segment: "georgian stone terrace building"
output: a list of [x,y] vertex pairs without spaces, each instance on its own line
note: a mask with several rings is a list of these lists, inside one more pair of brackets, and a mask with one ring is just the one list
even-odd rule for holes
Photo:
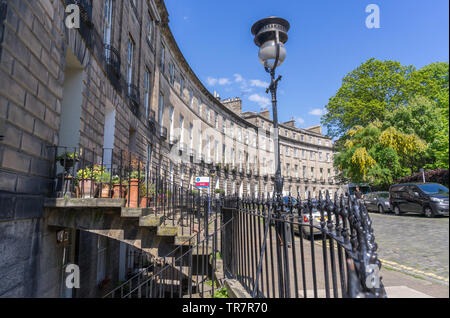
[[[96,286],[110,280],[111,285],[124,278],[126,272],[133,269],[133,248],[117,241],[79,230],[67,230],[67,242],[63,244],[55,239],[57,230],[48,226],[44,206],[45,198],[50,196],[55,182],[53,171],[55,157],[51,150],[54,146],[77,147],[83,155],[96,161],[113,159],[106,154],[112,149],[131,152],[147,160],[151,169],[184,186],[191,185],[195,176],[208,175],[212,167],[217,169],[213,188],[242,195],[259,195],[273,191],[273,141],[271,137],[271,124],[268,113],[243,113],[240,99],[222,100],[212,95],[198,79],[181,53],[168,25],[169,15],[162,0],[0,0],[0,135],[4,137],[0,142],[0,297],[88,297],[102,295]],[[281,125],[282,168],[285,176],[285,192],[305,194],[308,190],[315,194],[325,189],[338,190],[332,181],[335,174],[331,163],[333,150],[331,141],[320,133],[320,127],[299,130],[290,122]],[[82,288],[74,293],[64,288],[64,265],[75,261],[84,273],[81,279]],[[68,5],[78,3],[81,15],[80,28],[67,28],[65,21],[72,11],[65,12]]]

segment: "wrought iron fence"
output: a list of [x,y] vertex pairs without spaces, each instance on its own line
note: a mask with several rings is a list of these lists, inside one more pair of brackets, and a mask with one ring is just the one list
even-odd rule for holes
[[351,198],[335,196],[333,201],[328,196],[317,200],[310,198],[304,201],[290,197],[282,199],[240,199],[236,197],[229,197],[216,201],[214,210],[215,215],[202,237],[194,235],[186,246],[177,248],[162,261],[154,261],[151,266],[142,273],[107,295],[107,297],[211,297],[220,285],[216,273],[223,272],[226,277],[237,279],[253,297],[282,298],[344,298],[387,297],[378,271],[381,265],[376,254],[377,247],[375,243],[370,219],[363,204]]
[[229,198],[225,201],[224,220],[232,219],[231,227],[226,230],[228,237],[224,241],[227,245],[225,249],[228,262],[224,263],[225,270],[230,276],[236,278],[255,297],[288,298],[328,298],[385,297],[385,293],[379,272],[381,264],[377,257],[377,246],[374,239],[371,220],[363,203],[350,198],[336,195],[332,201],[327,193],[326,199],[320,195],[318,201],[310,198],[302,202],[300,198],[289,197],[265,200]]

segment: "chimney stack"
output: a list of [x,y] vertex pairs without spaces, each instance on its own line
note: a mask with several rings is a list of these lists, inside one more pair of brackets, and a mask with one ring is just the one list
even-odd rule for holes
[[270,113],[268,109],[269,108],[265,108],[265,107],[261,109],[260,115],[269,120],[270,120]]

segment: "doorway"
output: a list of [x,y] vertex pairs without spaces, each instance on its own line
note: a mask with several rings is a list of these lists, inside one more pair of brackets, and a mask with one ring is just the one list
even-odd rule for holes
[[104,156],[103,161],[105,167],[108,170],[112,169],[112,156],[114,145],[115,124],[116,118],[116,111],[109,100],[106,101],[105,112],[104,138],[103,145],[104,145],[103,156]]
[[64,147],[69,147],[73,148],[78,146],[80,137],[81,117],[83,97],[82,93],[84,72],[83,67],[69,47],[67,50],[65,76],[63,92],[63,97],[61,107],[61,119],[59,133],[59,146]]

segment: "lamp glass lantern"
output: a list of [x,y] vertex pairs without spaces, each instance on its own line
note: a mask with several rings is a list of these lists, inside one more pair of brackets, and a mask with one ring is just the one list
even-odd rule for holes
[[[287,20],[277,17],[269,17],[258,21],[254,24],[251,30],[252,33],[255,37],[254,42],[260,49],[258,54],[260,61],[265,68],[274,69],[282,64],[286,58],[287,53],[284,45],[288,39],[287,33],[291,27]],[[278,62],[276,61],[278,56]]]

